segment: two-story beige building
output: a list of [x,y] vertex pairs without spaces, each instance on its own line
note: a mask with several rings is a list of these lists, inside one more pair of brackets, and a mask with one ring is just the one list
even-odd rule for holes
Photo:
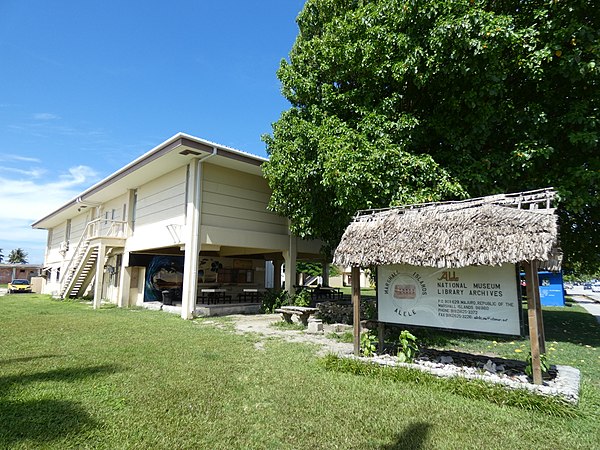
[[266,287],[266,261],[274,264],[272,284],[281,286],[281,265],[285,262],[285,287],[291,291],[296,280],[295,268],[297,259],[320,260],[320,242],[301,240],[290,233],[287,219],[270,212],[267,207],[271,192],[260,168],[266,159],[179,133],[83,192],[79,196],[33,224],[34,228],[48,230],[44,267],[46,276],[44,292],[63,298],[82,296],[86,291],[93,293],[94,306],[98,307],[101,301],[110,301],[122,307],[167,299],[181,305],[181,317],[192,318],[198,307],[203,304],[247,302]]

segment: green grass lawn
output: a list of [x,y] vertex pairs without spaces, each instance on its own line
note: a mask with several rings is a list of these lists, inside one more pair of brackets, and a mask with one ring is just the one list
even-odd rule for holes
[[[208,448],[296,449],[300,448],[381,449],[407,448],[460,449],[541,449],[599,448],[600,436],[600,326],[579,307],[545,309],[548,341],[552,346],[550,362],[574,365],[582,370],[583,383],[581,400],[575,417],[559,418],[543,412],[495,404],[484,397],[472,400],[449,389],[432,389],[428,383],[356,375],[326,369],[322,361],[314,356],[314,347],[269,339],[262,349],[256,349],[257,335],[238,335],[200,320],[184,321],[177,316],[159,312],[105,308],[95,311],[85,303],[55,301],[36,294],[0,296],[0,448]],[[425,337],[439,346],[524,358],[525,340],[487,339],[431,333]]]
[[[375,297],[376,295],[376,290],[373,288],[361,288],[361,296],[370,297]],[[351,295],[352,292],[351,287],[347,286],[340,288],[340,291],[345,295]]]

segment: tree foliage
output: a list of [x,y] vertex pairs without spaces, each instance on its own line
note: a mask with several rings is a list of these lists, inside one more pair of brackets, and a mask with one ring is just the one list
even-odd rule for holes
[[523,190],[553,186],[559,191],[562,247],[570,260],[600,266],[600,250],[596,236],[600,230],[600,154],[598,150],[600,62],[599,58],[600,10],[592,0],[570,1],[519,1],[435,0],[427,2],[390,0],[308,0],[298,18],[299,32],[288,61],[282,61],[278,74],[284,95],[292,105],[273,126],[273,135],[265,137],[270,159],[264,169],[273,191],[271,208],[290,219],[297,235],[323,238],[330,248],[336,245],[352,214],[359,209]]
[[8,256],[8,262],[11,264],[25,264],[28,262],[27,259],[28,253],[23,250],[24,249],[18,248],[16,249],[11,250]]
[[[298,261],[296,267],[297,272],[305,274],[311,277],[317,277],[322,276],[323,272],[323,264],[314,262],[302,261]],[[332,264],[333,265],[329,265],[328,273],[331,278],[340,274],[338,267]]]

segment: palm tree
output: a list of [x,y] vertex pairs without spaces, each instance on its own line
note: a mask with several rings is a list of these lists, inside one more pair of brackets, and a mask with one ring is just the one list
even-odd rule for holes
[[22,248],[12,249],[8,256],[8,262],[12,264],[25,264],[27,263],[27,259],[28,253],[21,249]]

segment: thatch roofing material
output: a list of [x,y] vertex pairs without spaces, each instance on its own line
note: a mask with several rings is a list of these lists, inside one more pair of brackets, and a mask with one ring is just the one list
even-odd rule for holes
[[334,263],[345,266],[361,266],[399,264],[444,268],[456,268],[474,265],[496,265],[526,261],[551,261],[547,268],[556,269],[560,264],[560,251],[556,248],[558,230],[556,217],[551,210],[523,209],[478,201],[478,203],[433,204],[413,209],[395,208],[358,215],[346,230],[334,255]]

